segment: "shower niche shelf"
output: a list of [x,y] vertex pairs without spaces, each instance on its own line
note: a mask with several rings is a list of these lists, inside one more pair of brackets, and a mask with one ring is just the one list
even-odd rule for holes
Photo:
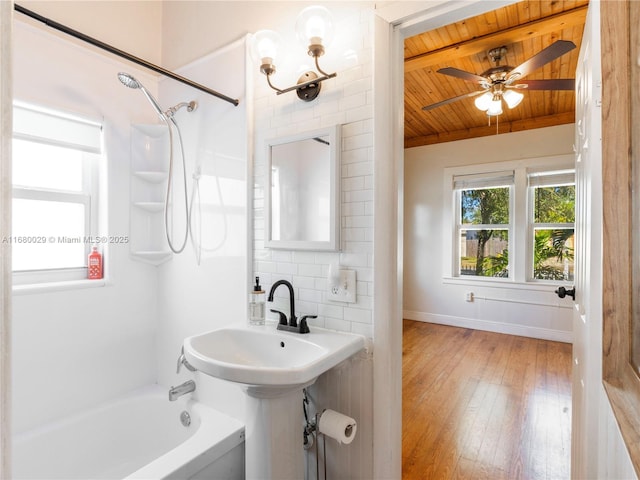
[[132,124],[131,129],[131,171],[130,246],[130,255],[136,260],[155,265],[159,265],[171,259],[172,255],[167,246],[164,231],[164,197],[168,175],[169,137],[167,126],[160,124]]

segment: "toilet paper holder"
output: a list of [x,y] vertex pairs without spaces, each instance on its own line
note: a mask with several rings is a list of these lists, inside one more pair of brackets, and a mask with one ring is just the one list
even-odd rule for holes
[[[305,425],[303,433],[303,444],[304,450],[310,450],[315,444],[316,475],[316,479],[320,480],[320,473],[319,462],[320,452],[318,447],[319,441],[318,435],[322,435],[322,442],[323,446],[322,451],[324,469],[324,479],[327,480],[326,453],[326,437],[330,436],[340,443],[351,443],[356,433],[356,429],[357,425],[355,420],[332,410],[325,409],[318,413],[318,412],[309,420],[307,408],[309,401],[306,389],[303,389],[303,408],[305,420]],[[337,424],[340,428],[331,432],[323,432],[326,426],[321,425],[321,419],[329,412],[334,421],[333,426],[336,427],[336,418],[338,419]],[[348,420],[345,425],[345,419]],[[328,435],[332,433],[335,435]],[[329,418],[325,416],[325,419]]]
[[355,437],[357,429],[357,424],[354,419],[343,414],[330,409],[324,409],[309,420],[307,409],[309,402],[305,388],[304,392],[303,403],[304,414],[306,423],[303,433],[304,448],[309,449],[313,444],[313,434],[315,433],[335,439],[339,444],[348,444],[352,442]]

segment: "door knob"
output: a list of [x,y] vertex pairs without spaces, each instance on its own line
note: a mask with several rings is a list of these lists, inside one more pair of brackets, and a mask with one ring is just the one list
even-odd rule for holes
[[566,288],[562,286],[555,290],[555,292],[559,298],[565,298],[566,295],[571,296],[574,301],[575,301],[575,286],[570,289],[566,289]]

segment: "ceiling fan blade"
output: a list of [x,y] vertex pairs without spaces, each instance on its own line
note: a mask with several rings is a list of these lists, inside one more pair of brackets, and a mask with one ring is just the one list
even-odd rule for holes
[[[548,79],[546,80],[523,80],[519,81],[515,88],[518,88],[518,85],[526,85],[526,90],[564,90],[573,91],[575,88],[575,79]],[[525,88],[524,86],[519,88]]]
[[559,40],[552,44],[518,66],[512,69],[509,75],[512,77],[517,74],[519,75],[515,78],[521,78],[570,51],[577,47],[572,41]]
[[464,80],[476,83],[485,84],[489,83],[485,77],[468,72],[452,67],[447,67],[437,70],[438,74],[439,73],[451,76]]
[[427,106],[422,107],[422,110],[427,111],[452,103],[456,102],[463,99],[479,95],[484,93],[489,90],[479,90],[481,91],[476,91],[465,94],[447,99]]

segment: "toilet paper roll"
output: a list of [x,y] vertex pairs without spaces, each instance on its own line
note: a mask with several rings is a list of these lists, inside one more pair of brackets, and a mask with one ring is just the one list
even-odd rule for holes
[[354,419],[338,412],[328,409],[321,414],[318,424],[318,428],[319,432],[327,436],[335,439],[339,442],[345,444],[350,444],[356,436],[357,424]]

